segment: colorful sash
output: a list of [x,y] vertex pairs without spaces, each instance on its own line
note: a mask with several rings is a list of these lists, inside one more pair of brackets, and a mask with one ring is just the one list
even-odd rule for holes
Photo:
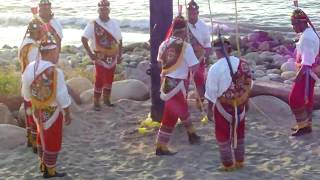
[[179,40],[174,40],[171,44],[167,45],[166,49],[165,50],[160,58],[160,60],[162,63],[162,74],[165,75],[173,72],[182,64],[185,50],[186,48],[186,43],[182,40],[181,40],[177,39]]
[[196,37],[192,34],[191,30],[189,30],[190,34],[190,42],[193,48],[195,54],[199,61],[200,60],[204,58],[201,58],[205,56],[205,49],[200,43]]
[[244,104],[247,100],[249,96],[250,91],[252,82],[252,78],[250,69],[248,63],[243,60],[240,60],[240,64],[239,64],[237,72],[235,73],[233,78],[235,79],[236,85],[232,82],[230,87],[225,91],[221,97],[219,97],[219,101],[223,104],[231,105],[232,106],[236,105],[237,106]]
[[111,33],[106,30],[105,28],[100,25],[95,21],[94,22],[94,29],[95,37],[96,51],[106,56],[107,57],[114,57],[118,55],[119,51],[119,46],[118,42]]

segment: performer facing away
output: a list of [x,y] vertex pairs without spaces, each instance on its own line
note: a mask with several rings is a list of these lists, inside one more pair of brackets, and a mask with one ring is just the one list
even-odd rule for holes
[[[218,61],[212,66],[208,72],[208,75],[206,83],[206,89],[205,96],[209,102],[213,104],[212,109],[215,121],[215,132],[216,138],[219,148],[223,169],[227,171],[242,167],[244,162],[245,144],[244,142],[245,138],[245,120],[246,106],[251,88],[252,80],[251,71],[247,62],[236,57],[230,56],[231,50],[230,42],[223,38],[216,39],[213,45]],[[228,58],[230,63],[230,67],[229,64],[226,58]],[[225,48],[225,53],[223,53],[223,48]]]
[[[101,94],[103,94],[103,101],[105,105],[109,106],[113,106],[110,101],[111,92],[113,79],[116,67],[116,64],[121,64],[122,46],[122,37],[120,27],[116,23],[116,22],[109,17],[110,9],[110,5],[109,1],[105,0],[101,0],[98,4],[98,8],[99,18],[87,24],[82,37],[82,43],[86,51],[90,58],[95,64],[95,74],[94,97],[94,110],[99,111],[101,110],[100,101]],[[88,43],[89,39],[91,41],[90,48]]]
[[40,0],[39,5],[39,15],[41,19],[43,22],[44,23],[48,24],[48,29],[50,32],[54,37],[58,47],[60,53],[61,47],[61,43],[63,36],[63,30],[62,26],[59,21],[55,18],[54,19],[54,15],[52,11],[51,2],[48,0]]
[[298,66],[298,72],[289,97],[289,104],[293,113],[295,116],[298,125],[291,129],[295,132],[293,132],[292,136],[300,136],[312,132],[312,117],[314,88],[316,76],[312,70],[312,67],[316,65],[315,59],[319,53],[319,39],[317,35],[312,28],[308,26],[308,22],[311,26],[312,25],[307,15],[300,9],[295,9],[291,17],[291,21],[293,28],[296,33],[301,33],[300,39],[296,45],[296,62]]
[[190,144],[196,144],[200,142],[200,137],[195,132],[195,130],[189,117],[188,107],[186,97],[186,89],[185,84],[187,80],[189,70],[195,71],[198,65],[198,61],[190,44],[185,41],[187,35],[186,32],[186,20],[181,16],[179,16],[174,19],[172,29],[172,35],[160,45],[159,49],[158,60],[162,66],[162,74],[161,97],[165,102],[164,112],[160,127],[156,141],[156,155],[172,155],[176,152],[171,152],[168,148],[168,142],[179,117],[187,131]]
[[[39,42],[44,36],[44,32],[42,29],[42,24],[39,19],[38,20],[34,14],[34,18],[32,20],[28,25],[27,32],[25,37],[19,49],[19,57],[21,68],[21,73],[23,73],[28,64],[40,58],[39,47]],[[27,134],[27,143],[28,147],[32,147],[34,153],[37,153],[36,138],[37,130],[36,125],[33,119],[32,112],[32,107],[31,102],[24,99],[25,118]]]
[[53,36],[50,36],[46,41],[41,43],[40,47],[41,59],[35,62],[30,63],[25,70],[22,78],[23,82],[23,92],[24,98],[32,103],[33,109],[33,118],[35,119],[37,126],[37,139],[38,153],[40,161],[40,170],[43,174],[43,178],[58,177],[62,177],[66,175],[66,173],[58,173],[56,170],[56,163],[59,151],[60,151],[62,142],[63,120],[67,126],[71,121],[69,110],[71,102],[65,82],[63,72],[54,65],[58,62],[59,50],[54,40]]
[[[191,0],[188,4],[187,8],[188,12],[188,17],[189,39],[193,49],[196,56],[199,61],[199,67],[197,71],[196,71],[194,75],[194,79],[198,93],[200,97],[200,100],[203,101],[204,99],[205,88],[206,72],[206,65],[208,64],[209,56],[211,52],[211,43],[209,30],[205,23],[201,20],[198,18],[199,14],[199,7],[195,1]],[[198,105],[200,108],[199,103],[201,102],[198,102]]]

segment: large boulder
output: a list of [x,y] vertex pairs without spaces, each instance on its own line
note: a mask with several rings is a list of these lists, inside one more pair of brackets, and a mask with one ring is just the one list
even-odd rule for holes
[[[115,81],[112,86],[111,101],[116,101],[122,99],[126,99],[138,101],[144,101],[148,99],[149,99],[150,95],[149,88],[141,81],[134,79],[127,79],[129,80]],[[80,95],[81,99],[82,104],[89,104],[93,102],[94,89],[90,89],[86,91],[85,91]]]
[[9,109],[5,104],[1,103],[0,104],[0,124],[9,124],[13,125],[18,126],[18,123],[17,122],[12,115],[12,114]]
[[0,148],[0,152],[8,151],[24,145],[26,141],[25,134],[26,136],[26,132],[25,129],[15,126],[7,124],[0,124],[0,144],[1,144]]
[[67,82],[68,87],[72,89],[72,90],[75,94],[79,95],[83,92],[89,89],[92,89],[93,87],[92,83],[89,79],[82,77],[74,77],[76,78],[69,79]]
[[281,73],[281,78],[285,80],[289,80],[296,76],[296,72],[294,71],[288,71]]
[[262,62],[260,56],[259,58],[259,53],[255,52],[251,52],[251,53],[246,54],[243,58],[247,60],[249,62],[253,61],[253,63],[254,61],[256,65],[261,65]]
[[127,99],[139,101],[144,101],[148,99],[149,99],[150,95],[149,88],[141,81],[133,79],[127,79],[129,80],[118,81],[113,83],[112,89],[111,98],[112,101],[116,101],[122,99]]
[[295,63],[296,62],[288,61],[286,62],[285,63],[281,65],[281,70],[282,72],[291,71],[296,71],[297,69],[297,67]]
[[89,104],[93,102],[94,89],[91,89],[87,90],[81,93],[80,98],[81,98],[81,102],[84,104]]
[[265,72],[268,74],[281,74],[281,70],[277,69],[269,69]]
[[283,56],[279,54],[275,54],[273,57],[273,64],[280,68],[282,65],[283,64],[288,61],[287,60],[284,56]]
[[260,78],[266,75],[266,73],[262,70],[256,70],[254,73],[254,77],[256,78]]
[[275,54],[275,53],[267,51],[262,52],[259,56],[259,57],[262,62],[271,62],[269,63],[273,62],[273,57]]

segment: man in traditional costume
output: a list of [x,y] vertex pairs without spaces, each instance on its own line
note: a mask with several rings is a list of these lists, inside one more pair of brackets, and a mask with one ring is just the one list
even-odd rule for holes
[[[19,49],[19,57],[21,68],[21,73],[23,73],[28,64],[40,58],[39,47],[39,42],[44,35],[44,33],[42,29],[42,24],[39,19],[35,18],[35,15],[32,20],[28,25],[26,35]],[[38,152],[37,151],[36,140],[37,130],[36,125],[33,119],[32,112],[32,107],[31,102],[24,99],[25,119],[26,128],[27,132],[27,143],[28,147],[32,147],[34,153]]]
[[67,126],[71,121],[69,109],[71,102],[65,82],[63,72],[54,65],[58,62],[59,53],[59,49],[52,36],[50,35],[45,42],[42,42],[40,46],[41,59],[35,62],[31,62],[26,68],[22,78],[23,82],[23,87],[22,87],[24,98],[32,103],[33,109],[33,118],[35,119],[37,126],[37,139],[38,153],[40,161],[40,170],[43,174],[43,178],[62,177],[66,175],[66,173],[58,173],[56,170],[56,163],[59,152],[61,148],[62,140],[63,120]]
[[242,167],[244,162],[245,145],[244,141],[245,137],[245,120],[246,106],[251,88],[252,80],[251,71],[247,62],[230,55],[232,49],[229,41],[223,38],[220,38],[214,41],[213,48],[215,51],[218,61],[210,68],[206,82],[206,89],[205,96],[213,108],[212,109],[215,121],[215,135],[219,148],[223,169],[227,171]]
[[63,36],[63,29],[61,23],[55,18],[54,17],[51,6],[51,2],[48,0],[40,0],[39,7],[39,15],[43,23],[48,24],[48,30],[54,37],[58,47],[60,53],[61,47],[61,43]]
[[195,72],[194,76],[194,80],[198,94],[199,94],[198,105],[200,108],[200,102],[199,101],[200,99],[203,103],[205,90],[206,71],[206,67],[208,63],[210,52],[211,54],[211,43],[209,30],[207,26],[203,21],[198,18],[199,14],[199,7],[195,1],[191,0],[188,4],[187,8],[188,12],[188,24],[189,40],[191,45],[192,45],[194,52],[196,56],[199,61],[199,67],[197,71]]
[[162,66],[162,74],[161,97],[165,102],[165,106],[160,128],[156,140],[156,155],[172,155],[176,154],[168,149],[168,144],[178,119],[179,117],[185,128],[186,128],[190,144],[198,144],[200,141],[200,137],[196,134],[195,129],[189,117],[188,107],[186,97],[186,89],[185,84],[187,81],[189,70],[195,71],[198,66],[198,61],[194,53],[191,45],[185,41],[187,35],[186,22],[182,16],[177,16],[173,22],[172,29],[172,35],[160,45],[159,49],[158,60]]
[[[109,106],[113,106],[110,100],[112,86],[116,65],[121,63],[122,47],[122,37],[120,28],[114,20],[110,19],[109,15],[110,13],[110,4],[108,0],[101,0],[98,4],[98,8],[99,18],[87,24],[82,37],[82,43],[88,54],[90,58],[95,64],[95,73],[94,96],[94,110],[99,111],[101,110],[100,101],[101,94],[103,94],[103,101],[105,105]],[[89,39],[91,41],[90,48],[88,43]]]
[[295,116],[297,124],[292,130],[293,130],[292,136],[300,136],[312,132],[312,117],[314,88],[316,76],[312,69],[316,64],[315,60],[319,52],[319,38],[315,32],[312,28],[308,26],[308,23],[313,27],[307,15],[300,9],[295,9],[291,17],[291,21],[293,28],[296,33],[301,33],[300,39],[296,45],[296,62],[298,66],[298,72],[289,97],[289,104],[293,113]]

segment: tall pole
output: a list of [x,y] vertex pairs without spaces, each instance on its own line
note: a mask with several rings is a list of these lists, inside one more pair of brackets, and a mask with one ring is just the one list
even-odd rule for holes
[[160,68],[157,61],[158,50],[160,45],[165,39],[166,34],[171,24],[173,17],[173,0],[150,0],[150,45],[151,61],[150,65],[151,87],[151,98],[152,102],[151,109],[151,118],[155,121],[160,122],[162,117],[164,102],[160,98]]

